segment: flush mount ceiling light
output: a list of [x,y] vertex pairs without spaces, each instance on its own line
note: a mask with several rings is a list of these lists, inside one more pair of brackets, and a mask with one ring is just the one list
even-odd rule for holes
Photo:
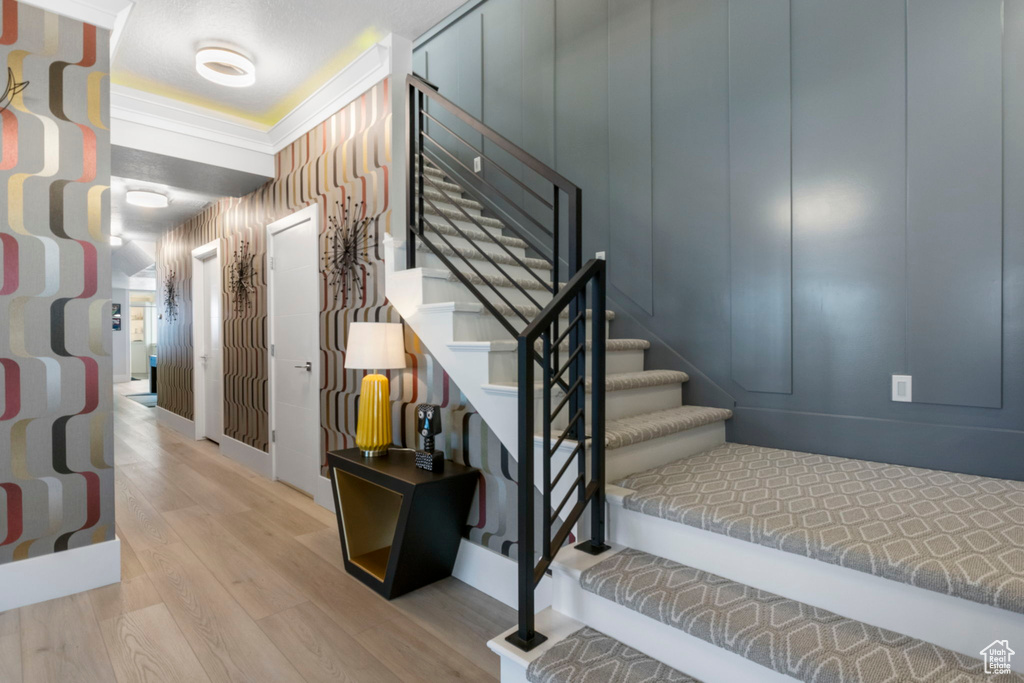
[[130,204],[136,206],[150,208],[163,208],[168,206],[169,201],[166,195],[151,191],[139,190],[134,190],[126,192],[126,201]]
[[230,87],[244,87],[253,85],[255,81],[255,68],[252,61],[239,53],[223,48],[203,48],[196,53],[196,69],[199,74],[211,82]]

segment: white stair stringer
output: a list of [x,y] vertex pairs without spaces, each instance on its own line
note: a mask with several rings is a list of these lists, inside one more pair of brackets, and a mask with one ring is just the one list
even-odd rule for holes
[[[923,640],[977,659],[982,649],[996,639],[1024,643],[1024,615],[855,570],[626,509],[622,503],[631,490],[609,485],[607,490],[609,542],[643,551],[741,583],[784,596],[860,621]],[[1024,672],[1024,659],[1012,661],[1012,670]],[[554,592],[557,607],[560,584],[556,581]]]

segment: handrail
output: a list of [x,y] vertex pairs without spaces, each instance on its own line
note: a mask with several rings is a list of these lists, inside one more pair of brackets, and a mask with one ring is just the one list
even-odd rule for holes
[[[596,554],[609,548],[605,543],[605,439],[606,263],[601,259],[582,264],[582,193],[579,187],[442,96],[433,85],[414,75],[407,77],[406,157],[408,161],[406,267],[415,269],[419,240],[517,342],[518,386],[518,549],[519,625],[508,641],[527,651],[547,639],[535,630],[535,588],[589,507],[589,539],[575,547]],[[450,178],[486,212],[500,216],[500,223],[546,262],[551,281],[501,241],[486,218],[472,213],[427,172],[427,163]],[[470,154],[517,185],[550,216],[551,230],[486,177],[470,170],[464,160]],[[540,181],[531,186],[458,131],[465,126],[502,150]],[[587,310],[591,316],[591,394],[589,423],[586,400]],[[539,560],[536,553],[534,483],[539,486],[543,502]],[[566,283],[561,283],[563,236],[568,249],[565,265]],[[536,476],[536,438],[540,434],[540,477]],[[511,276],[509,268],[527,273],[522,282]],[[550,201],[541,196],[545,182],[551,189]],[[455,236],[470,247],[456,245],[446,234]],[[528,222],[540,230],[535,235],[523,226]],[[453,151],[443,144],[449,137],[457,147]],[[442,112],[458,121],[441,122]],[[562,360],[562,344],[568,339],[568,351]],[[553,463],[563,460],[552,478]],[[541,383],[535,383],[538,365],[541,371]],[[575,476],[565,476],[575,462]],[[540,310],[528,315],[528,306]]]

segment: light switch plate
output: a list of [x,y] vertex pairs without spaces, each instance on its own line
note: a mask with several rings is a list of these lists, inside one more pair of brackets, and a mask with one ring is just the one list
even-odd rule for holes
[[892,401],[897,402],[912,402],[912,376],[908,375],[892,375]]
[[478,156],[474,158],[473,163],[474,172],[479,174],[482,170],[482,157]]

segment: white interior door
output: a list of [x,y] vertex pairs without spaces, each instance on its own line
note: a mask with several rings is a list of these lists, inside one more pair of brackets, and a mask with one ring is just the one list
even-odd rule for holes
[[317,207],[313,206],[269,225],[270,287],[271,384],[272,450],[276,478],[312,495],[315,493],[321,458],[319,432],[319,325],[318,254],[317,250],[318,218]]
[[223,322],[220,260],[216,253],[212,257],[202,261],[203,266],[204,328],[202,332],[203,340],[203,353],[201,357],[204,367],[204,385],[205,437],[219,443],[223,434],[223,374],[221,364],[223,342],[222,337],[222,328]]

